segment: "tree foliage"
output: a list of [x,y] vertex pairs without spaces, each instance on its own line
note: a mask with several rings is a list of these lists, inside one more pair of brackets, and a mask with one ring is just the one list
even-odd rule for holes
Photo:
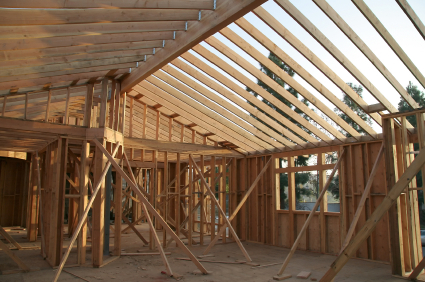
[[[419,104],[419,107],[425,107],[425,93],[419,90],[417,86],[412,84],[412,82],[409,82],[408,87],[407,85],[406,90],[411,97]],[[398,110],[401,112],[412,110],[412,109],[406,101],[402,98],[401,98],[399,103],[398,104]],[[407,116],[406,119],[415,127],[417,127],[417,122],[416,117],[417,116],[413,115],[411,116]],[[419,172],[416,178],[417,183],[417,187],[422,187],[422,174],[420,173]],[[419,150],[419,145],[418,143],[414,143],[414,150],[417,151]],[[423,198],[423,196],[421,193],[420,197]]]
[[[362,108],[353,101],[347,94],[343,93],[343,97],[342,101],[355,113],[363,120],[368,124],[370,125],[372,124],[371,119],[368,114],[365,113]],[[337,112],[339,117],[340,117],[345,121],[358,132],[361,133],[365,133],[365,131],[355,122],[346,114],[338,109],[339,108],[335,108],[335,112]],[[360,85],[356,85],[350,82],[346,84],[352,88],[360,97],[364,97],[362,95],[363,91],[363,87]],[[348,137],[352,136],[347,132],[344,134]]]
[[[309,172],[306,173],[296,173],[295,178],[296,187],[295,191],[297,201],[299,201],[303,195],[311,195],[312,191],[303,187],[305,183],[309,182],[310,174]],[[294,106],[286,99],[262,81],[258,80],[256,83],[280,101],[285,104],[304,118],[309,120],[309,117],[305,115],[302,111]],[[297,98],[299,97],[297,91],[288,85],[279,77],[263,65],[260,65],[260,70],[282,87]],[[291,68],[282,61],[274,54],[270,52],[268,58],[279,67],[293,77],[295,73]],[[277,112],[304,130],[310,133],[307,129],[303,127],[284,112],[269,101],[263,97],[261,97],[263,102],[273,110]],[[280,178],[281,194],[280,193],[281,203],[287,202],[287,197],[284,192],[284,187],[288,185],[288,178],[287,174],[281,174]],[[295,161],[295,166],[306,166],[310,157],[298,156]],[[289,130],[290,130],[287,126],[280,121],[270,116],[269,117]],[[256,97],[259,97],[258,93],[249,88],[246,89]],[[307,100],[303,99],[302,101],[305,105],[309,105]],[[257,107],[255,105],[251,104],[253,107]],[[267,112],[262,111],[263,113],[268,114]]]

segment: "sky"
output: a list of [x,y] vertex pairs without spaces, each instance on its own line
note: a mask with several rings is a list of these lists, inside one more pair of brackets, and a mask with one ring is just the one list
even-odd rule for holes
[[[310,0],[292,0],[291,3],[307,17],[372,83],[396,108],[401,96],[357,48],[319,8]],[[329,0],[327,1],[350,26],[358,36],[362,39],[400,83],[404,88],[411,80],[422,92],[424,89],[370,24],[367,20],[350,0]],[[425,74],[425,41],[414,27],[409,19],[394,0],[364,0],[369,7],[410,58],[422,74]],[[305,45],[313,52],[346,82],[351,82],[355,84],[361,84],[338,62],[309,34],[282,9],[273,1],[268,1],[261,6],[277,19]],[[261,31],[285,52],[317,79],[336,96],[341,99],[343,95],[340,89],[336,86],[313,65],[284,40],[252,13],[248,13],[245,17],[248,21]],[[269,52],[255,40],[234,24],[228,26],[258,50],[268,57]],[[260,65],[247,54],[221,35],[216,33],[217,38],[246,59],[258,69]],[[423,23],[425,23],[425,0],[407,0]],[[333,110],[333,105],[299,76],[295,75],[295,79],[305,88]],[[255,78],[205,43],[200,43],[205,47],[216,54],[251,79],[256,82]],[[374,104],[378,101],[364,88],[363,97],[368,104]],[[373,128],[379,133],[383,131],[377,124],[373,124]]]

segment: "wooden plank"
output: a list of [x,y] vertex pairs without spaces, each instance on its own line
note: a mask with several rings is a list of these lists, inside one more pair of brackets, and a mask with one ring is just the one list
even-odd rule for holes
[[65,104],[65,114],[63,122],[64,124],[68,124],[69,114],[69,105],[71,92],[70,87],[67,87],[66,106]]
[[[227,27],[219,31],[220,33],[240,48],[246,52],[252,57],[275,74],[278,77],[288,84],[313,105],[326,115],[332,120],[357,139],[360,134],[354,129],[331,109],[319,100],[292,77],[263,54],[230,29]],[[291,97],[285,96],[294,106],[296,102],[292,97],[294,97],[296,97],[289,93]],[[337,131],[335,128],[330,130],[328,126],[326,129],[335,135]],[[338,100],[335,96],[335,101]]]
[[126,9],[124,14],[120,9],[47,9],[39,9],[35,8],[31,9],[21,8],[23,9],[3,9],[2,14],[3,16],[0,20],[0,25],[49,25],[68,24],[85,23],[110,22],[116,22],[131,21],[135,22],[142,21],[155,21],[159,18],[163,21],[194,21],[199,20],[199,10],[185,9]]
[[[425,87],[425,78],[409,57],[403,50],[401,47],[379,20],[369,8],[364,1],[360,0],[352,0],[353,3],[381,36],[389,46],[399,58],[415,77],[422,86]],[[417,106],[413,108],[417,108]]]
[[[265,125],[254,118],[250,115],[244,112],[227,101],[201,85],[175,69],[167,65],[161,69],[169,74],[203,95],[203,96],[200,95],[188,88],[184,87],[180,84],[178,84],[173,81],[172,85],[181,87],[177,88],[184,91],[184,93],[195,99],[204,105],[212,109],[238,124],[254,134],[264,141],[269,143],[277,148],[287,145],[292,146],[294,144]],[[228,112],[231,112],[240,117],[241,120],[246,121],[241,123],[236,117]],[[222,107],[219,107],[210,101],[211,100],[215,102]],[[254,125],[246,127],[247,123]],[[275,138],[278,142],[271,138]],[[223,111],[222,106],[225,110]]]
[[64,2],[61,0],[51,0],[47,2],[35,3],[30,0],[17,0],[12,3],[6,0],[0,0],[0,7],[15,8],[57,8],[55,9],[64,8],[92,8],[115,9],[119,8],[148,9],[188,9],[211,10],[215,8],[213,0],[198,0],[194,1],[180,0],[175,0],[171,1],[167,0],[114,0],[96,0],[87,2],[83,0],[73,0]]
[[115,104],[114,117],[114,124],[112,129],[113,129],[116,131],[118,131],[119,126],[121,101],[120,96],[120,92],[117,84],[116,86],[115,99],[114,106]]
[[[186,119],[199,125],[199,126],[212,133],[223,138],[223,139],[231,142],[243,149],[249,152],[252,151],[257,151],[256,149],[246,145],[231,135],[226,133],[226,129],[225,129],[217,123],[212,122],[209,117],[197,111],[193,110],[192,111],[188,110],[186,105],[170,95],[164,91],[151,85],[143,84],[148,82],[143,82],[138,85],[134,86],[134,90],[160,103],[165,107],[174,112],[180,115],[185,117]],[[148,88],[143,88],[146,86]]]
[[[186,21],[149,21],[147,22],[123,22],[80,24],[62,25],[59,29],[57,25],[44,25],[4,26],[0,26],[0,39],[12,39],[35,38],[44,38],[60,36],[81,36],[106,34],[129,33],[155,32],[166,31],[186,31]],[[162,47],[162,45],[156,47]]]
[[167,231],[176,242],[181,249],[187,254],[197,267],[202,273],[207,274],[207,270],[202,266],[196,258],[190,251],[162,218],[155,209],[143,195],[138,188],[115,161],[113,157],[103,147],[95,138],[94,142],[96,143],[97,147],[101,149],[103,153],[108,159],[112,164],[116,170],[124,179],[137,195],[142,202],[144,203],[150,213],[151,212],[158,220],[158,221]]
[[[298,114],[295,113],[292,109],[272,95],[263,88],[252,81],[238,71],[230,69],[227,66],[221,69],[226,72],[241,83],[248,87],[266,99],[278,108],[289,115],[292,118],[310,130],[316,135],[323,140],[330,140],[324,133],[319,131]],[[252,65],[235,52],[231,52],[227,47],[222,45],[216,38],[210,37],[206,42],[225,55],[254,76],[261,80],[264,79],[271,88],[279,93],[285,98],[287,95],[286,90],[280,88],[276,83],[271,81],[265,77],[266,75]],[[191,49],[215,65],[215,57],[208,55],[209,56],[202,55],[206,53],[206,48],[198,44]],[[312,142],[316,142],[314,138],[311,136],[307,139]],[[295,101],[291,100],[297,104]]]
[[[251,262],[252,261],[249,255],[246,251],[239,238],[226,215],[211,189],[210,185],[207,183],[198,166],[194,160],[192,155],[190,154],[189,156],[192,161],[193,166],[194,168],[200,176],[203,183],[212,200],[216,203],[215,204],[227,225],[230,231],[230,232],[244,255],[247,261]],[[217,238],[220,236],[216,236]]]
[[7,101],[7,97],[6,94],[3,98],[2,111],[2,115],[4,118],[5,114],[6,107]]
[[267,1],[265,0],[249,0],[245,1],[239,0],[234,0],[232,1],[219,1],[214,12],[207,15],[198,22],[187,32],[178,34],[177,38],[165,47],[161,52],[157,53],[154,57],[147,61],[145,67],[136,70],[123,80],[122,85],[122,91],[127,91],[137,84],[162,67],[165,63],[174,59],[194,46],[203,40],[247,13]]
[[[275,120],[281,120],[297,133],[304,137],[304,133],[298,128],[294,126],[290,127],[291,123],[286,118],[274,111],[269,111],[266,104],[256,98],[250,93],[227,77],[197,58],[191,53],[187,52],[180,56],[207,74],[208,76],[203,75],[202,73],[191,68],[180,59],[175,59],[170,63],[216,91],[235,103],[236,103],[249,112],[265,122],[284,136],[286,136],[295,142],[301,142],[301,139],[296,135],[276,122]],[[214,54],[205,49],[204,50],[205,54],[198,53],[205,57],[213,58],[214,63],[222,69],[230,68],[230,65],[229,65]],[[250,103],[241,103],[240,99],[237,97],[225,87],[222,86],[210,78],[215,79],[235,92],[248,101]],[[257,108],[267,112],[275,119],[272,119],[261,111],[258,111]],[[255,107],[251,106],[251,104],[257,106]],[[311,135],[306,134],[306,137],[309,136]]]
[[297,238],[292,246],[290,251],[280,269],[277,275],[281,276],[286,268],[289,262],[296,250],[300,242],[300,241],[309,225],[313,217],[315,212],[320,204],[323,197],[325,195],[334,175],[339,166],[339,165],[343,158],[345,153],[345,149],[340,156],[332,172],[322,190],[315,204],[315,205],[310,212],[308,217],[303,226]]
[[28,74],[40,73],[49,72],[61,71],[65,69],[69,70],[76,69],[81,69],[102,66],[120,64],[135,62],[144,62],[144,55],[134,55],[136,56],[118,57],[92,60],[74,61],[54,64],[50,64],[38,66],[29,66],[13,68],[4,68],[0,69],[0,77],[9,76],[20,76]]
[[[314,65],[358,105],[366,112],[368,112],[368,103],[361,98],[356,92],[347,85],[343,79],[342,79],[335,73],[321,60],[296,37],[288,30],[277,20],[262,7],[257,7],[253,12],[271,28],[290,44],[296,49],[308,60]],[[369,115],[379,124],[382,124],[381,118],[379,114],[374,113]]]
[[[86,224],[86,219],[88,215],[90,209],[101,187],[107,172],[108,172],[110,165],[111,167],[111,162],[107,161],[105,166],[95,186],[94,185],[94,190],[90,199],[90,200],[84,210],[84,212],[81,217],[73,235],[71,238],[68,249],[63,256],[60,264],[57,271],[53,282],[57,281],[64,266],[73,246],[82,227],[82,226]],[[115,156],[120,146],[122,145],[118,142],[111,156]]]
[[413,280],[416,281],[416,279],[423,270],[425,266],[425,258],[423,258],[418,264],[415,268],[411,273],[408,278],[409,280]]
[[[126,106],[127,98],[126,100],[127,94],[125,91],[122,95],[122,103],[120,121],[120,126],[118,131],[122,133],[124,136],[126,125]],[[117,93],[120,93],[120,84],[117,84]]]
[[[251,131],[256,133],[252,126],[250,126],[245,122],[240,119],[235,118],[235,116],[207,99],[202,99],[201,95],[192,90],[173,79],[169,76],[160,71],[154,73],[154,75],[160,79],[153,77],[146,78],[146,80],[171,95],[182,101],[187,105],[188,109],[193,108],[208,116],[213,120],[222,124],[235,133],[241,136],[246,140],[246,144],[253,146],[256,146],[271,150],[272,146],[266,142],[261,140],[251,133]],[[189,97],[196,99],[197,100],[190,99]],[[175,90],[176,87],[180,91]]]
[[5,68],[18,68],[31,67],[51,65],[67,63],[74,62],[80,62],[88,60],[103,60],[113,58],[117,58],[132,57],[136,56],[141,57],[145,55],[153,55],[153,49],[133,49],[129,50],[125,50],[105,52],[86,53],[78,54],[74,54],[63,56],[51,56],[42,58],[19,60],[14,60],[0,61],[0,67]]
[[155,139],[158,140],[159,140],[160,123],[160,115],[161,115],[159,111],[157,111],[156,114],[156,132]]
[[[90,168],[89,164],[90,148],[90,142],[84,141],[82,143],[80,158],[79,177],[79,193],[78,216],[78,220],[81,219],[88,202],[88,192]],[[85,220],[84,223],[81,227],[80,233],[78,235],[77,247],[78,259],[78,265],[84,265],[86,261],[86,252],[87,230],[87,223]]]
[[336,96],[331,92],[315,78],[281,49],[275,44],[266,36],[262,33],[244,18],[239,18],[235,23],[250,35],[271,52],[281,59],[286,64],[305,80],[326,98],[353,120],[370,135],[375,135],[376,133],[372,128]]
[[1,225],[0,226],[0,233],[5,239],[11,243],[19,250],[23,249],[22,248],[22,246],[5,231]]
[[85,108],[83,125],[89,128],[91,127],[92,112],[93,100],[94,88],[94,84],[87,84],[87,89],[85,103]]
[[328,40],[324,34],[319,31],[306,17],[287,0],[277,0],[276,2],[292,17],[312,35],[325,49],[329,51],[331,55],[359,81],[379,102],[385,106],[388,111],[393,112],[397,112],[397,110],[386,98],[354,65],[349,59],[345,57],[341,51]]
[[409,105],[413,108],[419,108],[419,106],[415,100],[407,93],[406,89],[402,86],[388,69],[384,65],[372,51],[351,28],[338,14],[325,0],[314,0],[314,2],[337,26],[357,47],[369,60],[380,72],[387,80],[398,92]]
[[[124,42],[108,42],[105,38],[105,42],[98,43],[94,42],[93,45],[87,45],[83,42],[79,44],[71,46],[66,44],[62,46],[47,48],[47,46],[40,46],[40,48],[19,50],[13,50],[3,51],[4,57],[0,58],[1,61],[10,60],[19,60],[43,58],[75,55],[80,54],[91,54],[101,52],[106,52],[121,51],[160,48],[163,46],[163,40],[154,40],[142,41],[143,39],[125,41],[121,39]],[[26,48],[33,47],[31,46],[27,46]],[[59,41],[58,44],[62,44]]]
[[380,220],[396,201],[399,196],[423,166],[425,163],[425,149],[421,149],[419,154],[395,184],[381,203],[350,243],[332,264],[330,268],[321,279],[320,281],[331,281],[348,261],[358,248],[369,236],[374,230],[378,221]]
[[[173,276],[173,272],[171,269],[170,264],[169,264],[166,256],[164,250],[161,245],[161,242],[158,237],[158,234],[156,234],[155,227],[149,214],[145,204],[143,202],[142,204],[143,212],[144,212],[148,221],[149,226],[150,230],[153,235],[153,239],[155,240],[159,253],[161,256],[162,261],[164,265],[167,270],[167,275],[172,276]],[[135,184],[136,182],[137,183],[136,180],[132,171],[125,152],[124,153],[124,158],[127,164],[127,167],[131,177]],[[136,184],[137,189],[138,188],[137,184]]]
[[[129,121],[129,137],[133,137],[133,132],[134,116],[133,118],[134,110],[133,112],[134,99],[133,97],[129,97],[130,99],[130,104]],[[131,159],[133,159],[132,156]]]
[[[20,88],[40,86],[41,87],[47,84],[52,85],[50,84],[69,82],[70,85],[73,81],[77,81],[94,78],[103,77],[107,76],[109,70],[96,71],[90,72],[86,72],[99,67],[95,67],[93,68],[85,68],[51,72],[43,73],[29,74],[25,75],[25,79],[21,76],[12,76],[6,78],[11,78],[10,81],[4,82],[0,82],[0,90],[4,90],[19,86]],[[115,69],[117,65],[120,69],[115,72],[116,75],[128,73],[129,71],[129,67],[135,67],[137,63],[130,63],[130,65],[126,64],[112,65],[101,66],[101,68],[110,69]],[[32,77],[41,77],[39,78],[30,78]],[[0,81],[3,77],[0,77]]]
[[425,27],[415,12],[406,0],[396,0],[400,7],[405,13],[408,16],[412,23],[424,39],[425,41]]
[[22,262],[20,258],[15,255],[7,246],[1,239],[0,242],[0,248],[16,263],[17,263],[20,268],[25,272],[29,272],[30,270],[30,269],[27,265]]
[[244,156],[237,152],[222,147],[218,147],[207,145],[197,144],[165,141],[146,139],[138,138],[134,138],[124,137],[124,143],[126,147],[128,147],[140,149],[151,150],[165,151],[177,153],[186,153],[199,154],[207,156],[218,155],[222,156],[235,157],[239,158]]
[[384,144],[382,144],[381,148],[375,161],[374,165],[370,174],[361,198],[358,205],[356,212],[351,222],[352,222],[342,245],[340,253],[343,251],[350,241],[353,234],[359,218],[363,210],[367,197],[369,197],[370,190],[372,186],[374,180],[374,176],[375,176],[380,164],[380,162],[384,152]]
[[[97,268],[103,264],[104,231],[104,210],[105,200],[104,202],[105,194],[105,177],[103,177],[103,169],[107,161],[101,151],[96,146],[95,150],[95,154],[93,158],[94,165],[93,170],[93,178],[96,183],[100,180],[99,192],[93,202],[92,215],[92,229],[91,233],[92,241],[92,259],[93,267]],[[106,145],[106,141],[102,139],[103,144]]]
[[[256,178],[244,195],[237,206],[229,217],[229,221],[232,221],[237,215],[237,214],[244,204],[253,190],[257,187],[257,183],[258,183],[262,176],[266,171],[272,161],[272,158],[270,158]],[[227,223],[225,223],[219,230],[216,237],[212,239],[210,243],[203,253],[204,255],[208,254],[211,249],[216,243],[220,237],[224,232],[228,226],[227,227]]]
[[143,236],[135,227],[135,225],[134,227],[135,222],[131,223],[126,216],[122,215],[122,220],[123,218],[124,222],[128,224],[128,225],[135,233],[143,242],[143,243],[147,245],[148,244],[150,243],[143,237]]
[[[74,36],[56,37],[46,38],[42,40],[37,38],[19,39],[14,39],[6,40],[0,47],[1,51],[5,51],[35,49],[66,47],[75,46],[79,46],[83,49],[96,50],[103,47],[92,46],[90,49],[87,45],[109,44],[114,43],[124,43],[146,41],[155,41],[155,46],[157,46],[159,40],[172,40],[175,34],[171,31],[163,31],[161,32],[147,32],[132,34],[134,33],[113,34],[109,34],[90,36]],[[44,51],[34,50],[32,51],[24,51],[24,54],[28,53],[32,54],[42,52]],[[57,50],[53,48],[53,52],[60,52],[64,49]],[[159,47],[162,47],[162,43]]]
[[105,77],[102,81],[102,88],[100,96],[101,100],[100,105],[99,124],[99,128],[104,128],[106,125],[107,106],[108,94],[108,88],[109,80],[106,78]]
[[47,103],[45,117],[44,121],[47,122],[48,122],[50,113],[50,109],[51,97],[52,92],[50,89],[48,93]]

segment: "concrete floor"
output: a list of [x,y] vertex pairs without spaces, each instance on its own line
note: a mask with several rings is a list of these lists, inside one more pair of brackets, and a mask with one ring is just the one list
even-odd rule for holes
[[[62,272],[59,281],[85,281],[68,273],[69,272],[79,276],[87,281],[176,281],[161,272],[165,270],[159,255],[153,256],[123,256],[101,268],[92,268],[89,263],[85,266],[65,268],[67,272]],[[191,261],[176,260],[176,258],[187,257],[173,242],[167,250],[172,254],[167,256],[172,269],[175,274],[182,275],[181,281],[200,281],[204,282],[239,281],[243,282],[274,281],[272,277],[278,272],[280,265],[258,268],[243,264],[229,264],[202,262],[206,269],[213,272],[208,275],[196,275],[192,272],[197,269]],[[335,281],[404,281],[401,279],[392,277],[389,264],[352,259],[337,276]],[[312,274],[309,279],[304,281],[311,281],[310,278],[320,279],[336,257],[334,256],[302,251],[297,251],[289,264],[285,273],[292,274],[293,277],[283,281],[303,281],[295,277],[300,271],[310,271]],[[41,268],[35,272],[0,275],[0,281],[8,282],[25,281],[52,281],[55,271],[42,258],[39,250],[24,250],[15,252],[30,268]],[[283,261],[290,250],[255,243],[243,242],[244,245],[254,262],[264,265]],[[204,259],[219,261],[234,262],[238,260],[245,260],[236,243],[217,244],[210,253],[216,256]],[[135,253],[139,250],[149,252],[148,247],[144,247],[143,244],[133,232],[123,235],[123,244],[122,249],[129,253]],[[6,270],[17,269],[17,265],[7,257],[4,252],[0,252],[0,270]],[[24,246],[37,246],[40,242],[32,243],[25,242],[26,231],[16,231],[9,233]],[[201,255],[206,246],[197,246],[189,247],[195,255]],[[76,264],[75,248],[66,264]],[[146,227],[139,224],[138,229],[148,238]],[[69,242],[66,235],[65,244]],[[88,262],[90,261],[90,256],[88,251]]]

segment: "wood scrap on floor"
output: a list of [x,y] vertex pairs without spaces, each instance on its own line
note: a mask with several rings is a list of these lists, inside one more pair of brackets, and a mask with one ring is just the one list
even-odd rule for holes
[[273,280],[275,280],[279,281],[291,278],[293,276],[290,274],[284,274],[281,276],[275,276],[274,275]]
[[302,279],[308,279],[310,277],[311,273],[312,272],[305,271],[301,271],[297,276],[297,278]]

